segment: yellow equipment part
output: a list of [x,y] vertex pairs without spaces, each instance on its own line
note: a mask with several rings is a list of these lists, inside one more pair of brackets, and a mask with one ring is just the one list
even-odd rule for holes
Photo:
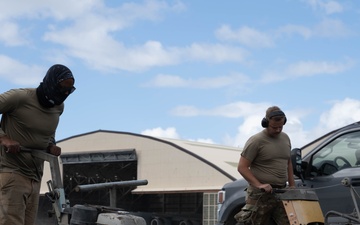
[[320,223],[324,224],[324,219],[322,211],[318,202],[319,201],[315,201],[293,200],[282,200],[285,209],[290,223],[290,225],[306,225],[310,223]]

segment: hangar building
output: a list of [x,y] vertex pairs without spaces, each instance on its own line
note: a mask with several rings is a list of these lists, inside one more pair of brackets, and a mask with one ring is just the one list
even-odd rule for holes
[[[182,140],[163,138],[157,138],[133,133],[103,130],[99,130],[70,137],[56,143],[62,148],[62,154],[60,158],[64,188],[71,205],[78,204],[86,204],[109,205],[110,199],[108,190],[101,190],[86,192],[74,192],[76,185],[102,183],[114,181],[147,180],[148,184],[135,187],[125,187],[117,190],[116,206],[131,212],[142,213],[147,216],[148,224],[159,224],[154,220],[172,221],[172,224],[195,224],[212,225],[216,224],[217,194],[224,184],[241,178],[236,169],[241,150],[240,148]],[[46,182],[51,179],[49,167],[46,163],[44,173],[41,193],[48,192]]]

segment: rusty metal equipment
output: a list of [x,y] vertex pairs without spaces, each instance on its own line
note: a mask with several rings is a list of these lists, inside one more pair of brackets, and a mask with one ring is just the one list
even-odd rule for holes
[[290,225],[298,225],[319,224],[324,224],[324,219],[322,211],[319,204],[317,195],[313,190],[305,189],[285,189],[282,193],[278,193],[279,198],[282,202],[288,217]]

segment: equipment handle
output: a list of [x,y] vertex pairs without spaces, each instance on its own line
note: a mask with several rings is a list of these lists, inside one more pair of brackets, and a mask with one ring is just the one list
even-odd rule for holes
[[49,162],[51,175],[53,183],[53,188],[55,189],[59,188],[63,188],[61,177],[59,162],[58,157],[54,155],[47,153],[46,150],[31,149],[29,148],[22,147],[20,148],[22,152],[30,153],[33,156],[43,160]]

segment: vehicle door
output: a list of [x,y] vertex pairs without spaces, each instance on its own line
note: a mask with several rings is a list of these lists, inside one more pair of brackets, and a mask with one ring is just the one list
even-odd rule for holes
[[[345,177],[352,178],[360,178],[360,131],[345,133],[329,141],[310,155],[307,155],[309,166],[307,170],[305,182],[305,187],[312,188],[315,190],[319,198],[319,201],[324,214],[331,210],[334,210],[345,213],[352,213],[355,207],[349,188],[340,183]],[[355,189],[359,194],[360,188],[355,186]],[[360,204],[358,197],[357,199],[357,204]]]

